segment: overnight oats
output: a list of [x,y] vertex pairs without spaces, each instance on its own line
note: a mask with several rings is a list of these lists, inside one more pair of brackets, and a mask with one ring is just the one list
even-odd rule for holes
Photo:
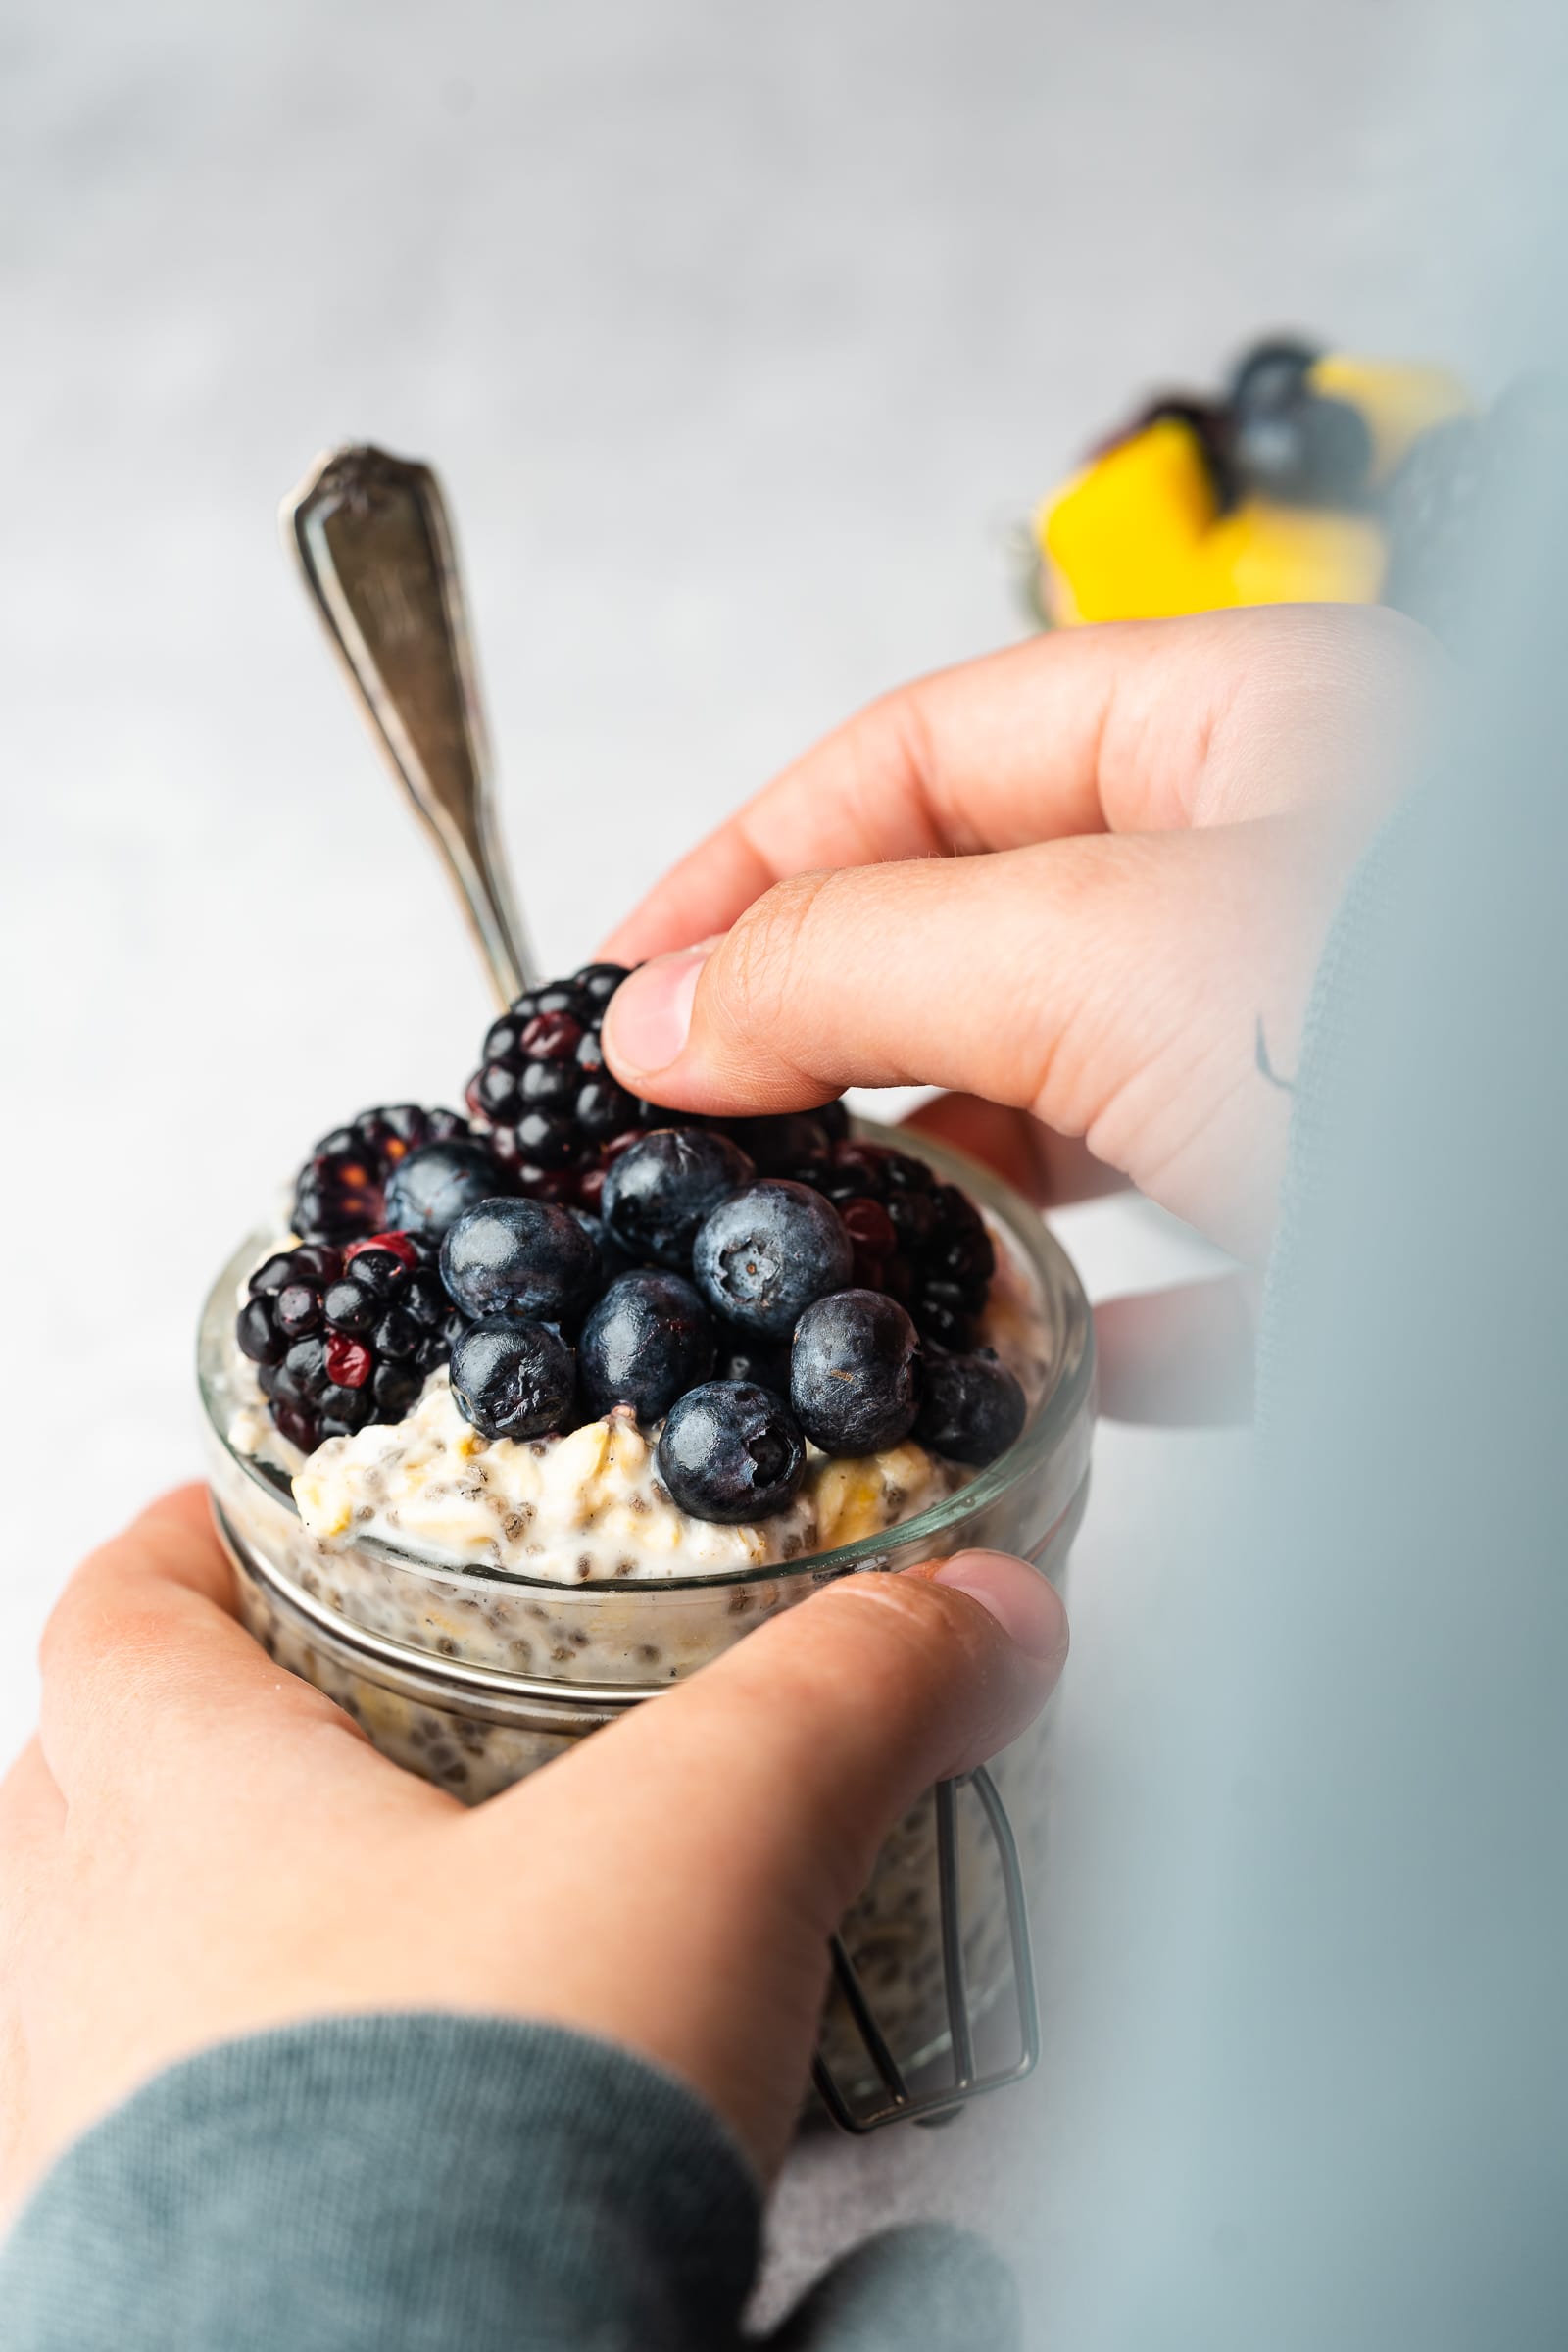
[[[392,1759],[475,1803],[684,1676],[834,1577],[978,1545],[1012,1549],[1059,1577],[1087,1492],[1092,1375],[1089,1311],[1071,1267],[1032,1210],[967,1162],[924,1140],[850,1126],[840,1105],[767,1120],[695,1121],[624,1095],[598,1052],[603,1008],[622,974],[597,966],[523,998],[491,1028],[464,1116],[404,1105],[368,1112],[323,1140],[299,1173],[287,1226],[247,1242],[213,1289],[199,1342],[211,1482],[247,1621],[274,1657],[335,1697]],[[908,2064],[941,2041],[943,2009],[932,1803],[926,1798],[897,1827],[843,1933],[886,2037]],[[1006,1913],[994,1847],[960,1808],[964,1954],[976,2007],[1007,1978]],[[1038,1729],[993,1765],[1027,1863],[1042,1827]],[[860,2055],[846,2019],[828,2018],[826,2053],[850,2075]]]

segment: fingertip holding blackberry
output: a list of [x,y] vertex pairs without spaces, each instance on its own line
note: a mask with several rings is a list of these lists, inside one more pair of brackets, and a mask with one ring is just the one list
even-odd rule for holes
[[488,1030],[466,1098],[469,1112],[494,1157],[523,1194],[594,1208],[605,1170],[618,1145],[665,1116],[620,1088],[605,1064],[600,1036],[605,1009],[626,973],[619,965],[598,963],[521,994]]
[[849,1289],[815,1301],[799,1319],[792,1344],[790,1399],[806,1435],[825,1452],[840,1455],[866,1455],[903,1443],[914,1426],[921,1396],[920,1338],[908,1313],[886,1294],[864,1289]]
[[721,1524],[740,1525],[771,1517],[795,1499],[805,1475],[806,1453],[803,1432],[789,1404],[779,1396],[755,1384],[712,1381],[688,1392],[671,1409],[658,1443],[658,1472],[674,1502],[692,1516]]

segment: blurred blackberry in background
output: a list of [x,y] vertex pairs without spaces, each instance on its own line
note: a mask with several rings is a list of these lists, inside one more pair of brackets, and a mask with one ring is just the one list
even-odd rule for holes
[[800,1174],[836,1204],[856,1246],[855,1285],[887,1293],[906,1306],[924,1340],[958,1352],[970,1348],[995,1268],[995,1250],[980,1212],[959,1188],[940,1180],[926,1162],[888,1147],[848,1138],[834,1145],[825,1164]]
[[425,1247],[405,1233],[383,1233],[354,1242],[344,1250],[318,1242],[276,1252],[253,1272],[236,1324],[237,1346],[254,1364],[272,1421],[282,1435],[307,1454],[327,1438],[348,1435],[373,1421],[394,1423],[411,1410],[429,1372],[446,1359],[468,1320],[452,1305]]
[[353,1122],[322,1137],[298,1174],[293,1218],[294,1229],[304,1241],[338,1245],[378,1232],[386,1223],[385,1188],[390,1175],[411,1152],[424,1145],[468,1137],[467,1123],[454,1111],[404,1104],[372,1108],[360,1114]]

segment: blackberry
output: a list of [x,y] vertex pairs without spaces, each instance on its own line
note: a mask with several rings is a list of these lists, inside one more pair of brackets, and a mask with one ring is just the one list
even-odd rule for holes
[[268,1258],[253,1274],[235,1326],[238,1348],[254,1364],[275,1427],[307,1455],[326,1439],[350,1434],[372,1421],[397,1422],[414,1406],[429,1371],[446,1360],[468,1321],[450,1301],[421,1243],[404,1233],[380,1233],[342,1248],[311,1242]]
[[995,1251],[981,1213],[958,1187],[940,1180],[923,1160],[893,1149],[849,1138],[835,1145],[826,1165],[804,1176],[837,1205],[855,1248],[854,1286],[886,1293],[906,1307],[922,1339],[955,1352],[971,1348],[995,1268]]
[[466,1100],[475,1126],[517,1192],[597,1211],[605,1171],[619,1147],[667,1116],[620,1087],[605,1064],[600,1038],[605,1008],[626,972],[615,964],[589,964],[570,977],[523,993],[490,1028]]
[[[467,1123],[454,1111],[404,1104],[372,1108],[321,1138],[297,1177],[293,1226],[304,1242],[340,1245],[383,1231],[387,1221],[385,1191],[391,1174],[412,1152],[426,1145],[468,1138]],[[496,1190],[506,1190],[505,1179],[498,1174]]]

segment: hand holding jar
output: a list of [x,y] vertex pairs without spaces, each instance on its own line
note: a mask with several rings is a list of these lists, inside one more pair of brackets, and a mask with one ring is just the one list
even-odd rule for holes
[[[776,1111],[817,1102],[846,1086],[936,1085],[958,1095],[921,1119],[1051,1205],[1129,1181],[1244,1260],[1259,1266],[1271,1242],[1303,1013],[1328,921],[1356,858],[1396,800],[1412,760],[1439,656],[1422,630],[1384,610],[1303,606],[1234,611],[1052,635],[916,682],[871,706],[775,780],[672,870],[606,943],[605,954],[643,966],[617,994],[604,1027],[607,1055],[625,1085],[690,1111]],[[1115,1303],[1099,1317],[1102,1407],[1132,1418],[1226,1416],[1236,1393],[1236,1340],[1250,1341],[1242,1283]],[[1162,1363],[1180,1369],[1175,1401],[1158,1377]]]
[[10,2104],[0,2123],[0,2189],[13,2200],[73,2137],[161,2068],[220,2041],[298,2020],[365,2011],[442,2010],[525,2017],[579,2029],[639,2052],[690,2083],[712,2105],[764,2178],[777,2167],[798,2110],[827,1980],[826,1942],[895,1818],[937,1778],[971,1767],[1013,1740],[1042,1706],[1066,1655],[1066,1618],[1052,1586],[1016,1561],[973,1552],[897,1577],[851,1577],[772,1621],[709,1668],[477,1809],[390,1764],[328,1697],[274,1665],[231,1615],[231,1574],[200,1488],[166,1496],[76,1572],[44,1641],[41,1730],[0,1788],[1,1999]]

